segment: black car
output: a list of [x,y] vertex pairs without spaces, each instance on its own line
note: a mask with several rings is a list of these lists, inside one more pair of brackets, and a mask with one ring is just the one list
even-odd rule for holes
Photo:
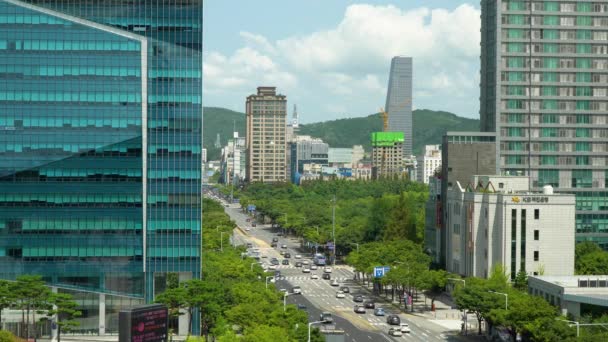
[[368,301],[364,303],[365,307],[365,308],[370,309],[375,309],[375,305],[373,301]]
[[246,244],[247,248],[252,248],[253,246],[253,244],[252,243],[248,243]]
[[302,262],[299,262],[299,261],[295,263],[295,267],[302,267]]
[[345,286],[344,286],[340,288],[340,292],[341,291],[345,293],[349,293],[350,292],[349,287]]
[[331,277],[329,273],[323,273],[322,278],[322,279],[329,280],[331,279]]
[[275,248],[279,245],[275,242],[272,242],[271,245],[272,248]]
[[290,253],[284,253],[283,257],[284,255],[284,258],[291,258],[291,257]]
[[251,225],[252,227],[256,227],[256,223],[252,223]]
[[390,325],[400,325],[400,318],[396,315],[388,315],[387,318],[387,323]]
[[282,260],[282,265],[289,265],[289,260],[285,259]]
[[278,259],[274,258],[270,260],[270,263],[273,265],[279,265],[280,263]]
[[363,296],[359,295],[357,295],[353,297],[353,301],[356,302],[362,302],[364,301]]

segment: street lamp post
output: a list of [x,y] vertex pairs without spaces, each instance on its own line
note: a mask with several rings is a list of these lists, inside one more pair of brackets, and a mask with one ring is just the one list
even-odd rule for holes
[[336,262],[337,248],[336,244],[335,227],[335,209],[336,201],[336,197],[335,194],[333,198],[332,215],[332,226],[333,246],[333,252],[334,256],[333,261],[333,265],[334,267]]
[[283,302],[284,313],[286,310],[286,298],[291,295],[296,294],[294,293],[286,293],[285,291],[284,295]]
[[253,271],[253,266],[258,262],[252,262],[250,265],[250,271]]
[[574,321],[557,318],[555,319],[557,320],[566,322],[571,323],[573,323],[568,325],[571,327],[573,325],[577,326],[576,327],[577,333],[577,339],[580,335],[580,323],[578,321]]
[[[464,330],[463,331],[465,335],[467,334],[467,330],[466,327],[468,323],[468,316],[465,309],[463,307],[462,314],[463,326]],[[454,281],[462,281],[463,283],[463,288],[466,288],[466,280],[462,279],[454,278],[447,278],[447,280]]]
[[266,289],[268,288],[268,280],[274,278],[273,276],[266,276],[265,279],[266,277],[265,281]]
[[505,297],[505,309],[508,310],[508,294],[494,291],[489,291],[487,292],[498,294],[506,296]]
[[308,323],[308,340],[306,341],[310,342],[311,340],[311,329],[312,325],[317,324],[323,323],[325,321],[316,321]]
[[463,283],[463,287],[466,287],[466,281],[464,279],[452,278],[447,278],[447,280],[456,281],[462,281]]

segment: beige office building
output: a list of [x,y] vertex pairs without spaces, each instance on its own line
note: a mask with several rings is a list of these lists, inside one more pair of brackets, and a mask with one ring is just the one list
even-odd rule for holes
[[269,183],[286,181],[286,170],[287,166],[286,159],[286,96],[276,93],[276,87],[257,87],[257,94],[247,96],[246,107],[247,131],[247,178],[249,182],[260,182]]

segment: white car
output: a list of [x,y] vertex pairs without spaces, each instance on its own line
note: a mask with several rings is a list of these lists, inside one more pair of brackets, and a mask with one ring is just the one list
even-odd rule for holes
[[300,259],[303,257],[299,254],[296,254],[295,257],[295,259]]
[[311,279],[319,279],[318,275],[316,274],[311,274],[310,280]]
[[318,269],[317,265],[312,264],[310,267],[311,270],[317,270]]
[[275,270],[277,269],[276,265],[272,265],[272,264],[268,266],[268,270]]
[[400,323],[400,331],[403,333],[410,333],[411,331],[410,327],[409,327],[408,323]]
[[297,294],[302,294],[302,291],[300,287],[298,286],[294,286],[292,289],[292,293]]
[[332,268],[330,267],[325,267],[324,269],[324,273],[332,273]]
[[395,328],[390,328],[388,332],[389,335],[392,336],[402,336],[402,332],[399,329]]
[[338,291],[336,294],[336,298],[345,298],[345,293],[342,291]]
[[246,231],[250,231],[250,228],[248,227],[245,228]]
[[337,286],[335,287],[339,286],[339,284],[337,280],[335,279],[331,281],[330,285],[333,286]]
[[303,268],[302,271],[304,273],[310,273],[311,272],[309,268]]
[[310,265],[310,261],[308,260],[303,260],[303,265]]

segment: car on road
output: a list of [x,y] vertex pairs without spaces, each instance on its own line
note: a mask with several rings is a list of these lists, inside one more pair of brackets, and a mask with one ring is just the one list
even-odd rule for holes
[[357,313],[366,313],[366,312],[365,308],[361,305],[355,305],[354,308],[354,312]]
[[350,291],[349,287],[345,286],[343,286],[339,289],[345,293],[350,293]]
[[345,293],[341,291],[337,291],[339,292],[336,292],[336,298],[345,298]]
[[263,255],[262,253],[261,258],[268,258],[268,256],[264,254]]
[[304,267],[302,270],[303,273],[310,273],[311,272],[309,268]]
[[283,259],[282,261],[282,265],[289,265],[289,260],[287,259]]
[[253,244],[249,242],[246,244],[247,249],[248,248],[252,248],[253,246]]
[[310,267],[311,270],[316,270],[319,268],[315,265],[313,263]]
[[307,310],[307,306],[304,304],[299,304],[301,303],[297,304],[297,308],[301,310]]
[[272,258],[270,261],[270,263],[274,265],[278,265],[280,264],[278,259],[276,258]]
[[282,250],[281,249],[279,253],[281,254],[279,255],[284,255],[285,252]]
[[322,278],[326,280],[330,280],[331,278],[330,274],[326,273],[325,272],[322,276]]
[[324,323],[333,323],[333,317],[331,313],[327,312],[322,312],[319,317],[319,320],[323,322]]
[[246,221],[246,222],[250,222],[251,220],[251,218],[247,218]]
[[339,285],[339,284],[337,279],[335,279],[331,281],[330,285],[333,286],[338,287]]
[[353,298],[354,303],[355,302],[359,302],[359,303],[364,301],[364,300],[363,296],[359,295],[355,295]]
[[392,336],[402,336],[402,331],[396,328],[390,328],[388,332],[389,335]]
[[281,246],[282,249],[286,249],[287,247],[287,245],[283,244]]
[[377,316],[385,316],[385,312],[383,308],[376,308],[374,311],[374,315]]
[[256,223],[252,223],[251,225],[252,227],[256,227]]
[[310,279],[319,279],[318,275],[316,274],[311,274]]
[[325,267],[324,269],[324,273],[332,273],[332,268],[330,267]]
[[300,259],[303,257],[299,254],[296,254],[295,257],[296,259]]
[[304,265],[310,265],[310,261],[308,260],[304,260],[302,261]]
[[280,240],[276,237],[273,237],[272,240],[272,242],[277,242]]
[[365,303],[364,302],[365,308],[370,309],[375,309],[375,305],[373,301],[367,301]]
[[295,265],[295,267],[302,267],[302,263],[300,262],[296,262]]
[[250,228],[248,227],[245,228],[246,231],[250,231]]
[[272,264],[268,266],[267,269],[270,270],[275,270],[277,269],[276,265]]
[[292,289],[292,293],[297,294],[302,294],[302,291],[300,286],[294,286]]
[[286,252],[283,256],[286,258],[291,258],[291,257],[290,253]]
[[399,316],[395,315],[389,315],[388,317],[387,315],[387,320],[386,320],[389,325],[400,325],[400,320]]
[[411,331],[411,330],[408,323],[400,323],[400,329],[402,333],[410,333]]
[[277,247],[277,243],[276,242],[272,242],[271,245],[272,248],[276,248]]
[[277,278],[281,277],[281,271],[277,270],[276,270],[274,274],[275,278]]

